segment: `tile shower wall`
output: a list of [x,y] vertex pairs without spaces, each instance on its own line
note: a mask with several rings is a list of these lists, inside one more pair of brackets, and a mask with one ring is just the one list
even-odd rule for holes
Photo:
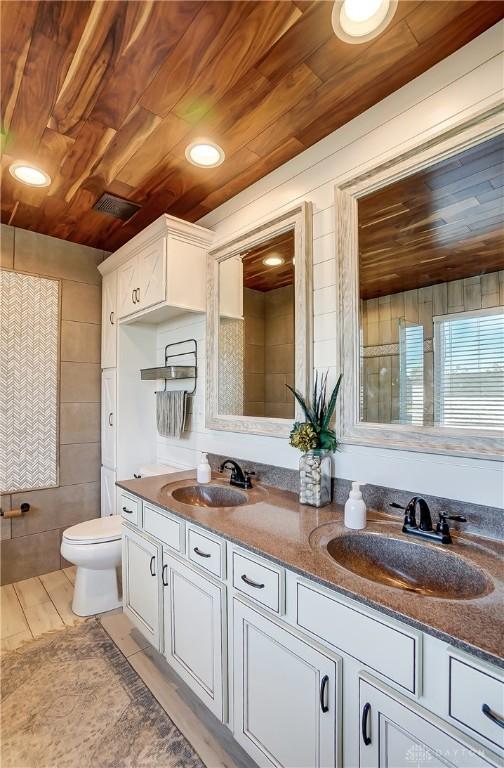
[[31,504],[30,512],[23,517],[6,520],[1,517],[1,583],[6,584],[58,569],[62,564],[59,550],[62,531],[69,526],[100,515],[100,355],[101,277],[96,267],[104,257],[103,251],[1,224],[1,268],[59,279],[60,283],[61,304],[60,327],[59,462],[59,487],[1,496],[2,510],[18,507],[24,501]]
[[[364,163],[384,161],[390,153],[405,151],[419,135],[426,140],[438,131],[447,130],[476,106],[481,110],[489,108],[499,99],[503,85],[503,24],[498,24],[422,75],[204,217],[198,223],[216,230],[216,245],[230,239],[305,199],[313,204],[314,310],[314,361],[317,368],[330,370],[333,382],[337,376],[336,266],[334,224],[334,186],[360,173]],[[352,445],[346,445],[335,455],[334,472],[338,478],[363,479],[375,484],[496,507],[504,506],[501,464],[497,462]],[[297,467],[299,455],[285,440],[206,430],[204,418],[204,382],[201,376],[193,403],[191,429],[179,440],[157,439],[157,459],[195,466],[199,452],[203,450],[290,468]],[[193,336],[199,339],[199,369],[204,371],[205,321],[194,316],[175,319],[158,333],[158,352],[162,361],[162,344]]]
[[504,306],[504,271],[457,280],[398,293],[361,302],[361,319],[364,354],[362,362],[363,382],[363,420],[380,423],[398,422],[400,418],[399,343],[399,320],[403,319],[409,323],[422,325],[424,342],[424,424],[432,424],[434,417],[433,386],[433,317],[460,312]]

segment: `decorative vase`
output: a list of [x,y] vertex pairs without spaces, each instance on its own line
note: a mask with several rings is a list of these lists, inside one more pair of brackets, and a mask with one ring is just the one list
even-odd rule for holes
[[329,451],[322,449],[314,449],[309,451],[301,456],[299,465],[300,475],[300,488],[299,497],[300,503],[311,505],[317,507],[325,506],[331,502],[332,494],[331,469],[331,455]]

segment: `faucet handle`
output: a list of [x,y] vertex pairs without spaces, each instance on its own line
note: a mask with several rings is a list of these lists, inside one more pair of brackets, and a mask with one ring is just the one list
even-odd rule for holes
[[399,504],[395,502],[392,502],[388,505],[394,508],[400,509],[404,510],[405,508],[404,506]]
[[467,522],[467,518],[461,515],[449,515],[445,512],[439,512],[439,520],[436,526],[436,530],[437,532],[445,535],[449,535],[448,519],[456,522]]

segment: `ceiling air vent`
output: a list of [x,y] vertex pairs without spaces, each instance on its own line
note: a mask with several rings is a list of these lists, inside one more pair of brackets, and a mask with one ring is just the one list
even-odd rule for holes
[[105,214],[124,221],[128,220],[135,213],[141,208],[141,206],[119,197],[113,195],[109,193],[104,193],[93,206],[93,209]]

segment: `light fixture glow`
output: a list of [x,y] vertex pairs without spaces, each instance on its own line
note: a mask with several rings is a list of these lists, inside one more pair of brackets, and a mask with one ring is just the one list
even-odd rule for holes
[[273,267],[282,265],[285,261],[284,258],[278,255],[271,255],[267,257],[266,257],[261,261],[264,265]]
[[335,34],[344,42],[356,44],[366,42],[378,36],[390,23],[396,11],[398,4],[397,0],[335,0],[332,13],[332,24]]
[[185,151],[186,159],[194,165],[202,167],[217,167],[225,160],[225,154],[221,147],[214,143],[205,139],[198,139],[187,146]]
[[23,161],[16,161],[10,165],[9,170],[12,176],[17,180],[27,185],[37,187],[42,187],[49,186],[51,182],[51,177],[44,171]]

